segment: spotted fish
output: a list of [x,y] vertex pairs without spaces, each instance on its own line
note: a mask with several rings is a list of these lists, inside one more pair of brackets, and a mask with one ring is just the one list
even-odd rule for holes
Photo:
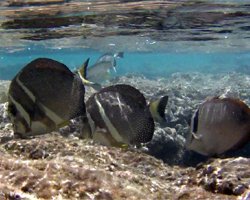
[[98,92],[92,95],[86,102],[86,109],[89,123],[83,127],[83,131],[86,136],[95,139],[93,140],[104,145],[112,146],[131,145],[136,145],[148,142],[152,139],[155,127],[154,122],[154,117],[157,119],[165,120],[165,109],[168,99],[167,95],[160,99],[149,104],[147,104],[146,99],[140,91],[129,85],[119,84],[117,85],[113,85],[102,89]]

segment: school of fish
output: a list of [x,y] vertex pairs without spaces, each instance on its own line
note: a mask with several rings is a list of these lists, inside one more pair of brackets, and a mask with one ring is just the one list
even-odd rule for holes
[[[116,67],[116,58],[123,58],[123,53],[119,52],[114,54],[109,53],[101,56],[95,64],[89,67],[88,66],[89,59],[74,73],[64,64],[54,60],[46,58],[39,58],[34,60],[29,63],[18,72],[11,82],[8,94],[8,113],[12,123],[15,137],[20,138],[27,138],[54,131],[68,124],[70,120],[77,117],[81,117],[82,121],[82,133],[83,137],[92,139],[97,143],[104,145],[121,147],[130,145],[135,146],[151,141],[155,130],[155,122],[165,122],[165,111],[168,101],[167,95],[149,103],[141,92],[137,89],[127,84],[119,84],[106,87],[102,87],[102,83],[107,79],[111,69]],[[215,156],[220,155],[228,151],[240,148],[250,141],[250,109],[245,103],[238,99],[221,97],[210,97],[203,102],[194,113],[191,122],[190,133],[186,141],[186,149],[194,151],[206,156]],[[96,92],[89,97],[85,102],[85,86],[95,86]]]

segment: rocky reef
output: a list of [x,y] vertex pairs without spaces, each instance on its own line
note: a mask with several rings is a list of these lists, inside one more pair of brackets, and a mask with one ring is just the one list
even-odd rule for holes
[[4,81],[0,80],[0,103],[8,102],[7,101],[7,94],[10,82],[11,81]]
[[[232,73],[211,74],[195,73],[176,73],[165,79],[161,78],[152,79],[150,80],[142,76],[137,76],[131,75],[120,77],[107,84],[122,83],[128,83],[134,86],[144,93],[144,94],[149,101],[155,99],[159,98],[164,95],[169,95],[169,101],[166,111],[167,123],[161,126],[158,124],[152,141],[146,145],[151,155],[153,155],[161,159],[170,164],[175,164],[192,165],[205,160],[208,159],[193,152],[186,151],[184,146],[185,140],[189,132],[189,127],[191,118],[198,105],[204,101],[207,97],[216,96],[224,96],[238,98],[244,101],[248,105],[250,105],[250,79],[249,75],[232,72]],[[250,157],[250,143],[245,148],[235,152],[229,152],[227,156],[237,156],[242,155]]]
[[[183,73],[177,73],[168,78],[148,79],[142,76],[130,75],[118,77],[104,84],[108,85],[118,83],[128,83],[141,90],[149,101],[166,94],[169,95],[169,103],[166,112],[167,120],[166,124],[157,124],[153,140],[139,149],[128,148],[126,149],[101,146],[87,140],[82,140],[77,137],[79,133],[79,123],[74,119],[71,125],[56,132],[25,140],[13,139],[11,126],[6,113],[7,103],[0,104],[0,153],[1,157],[0,172],[0,199],[138,199],[229,199],[246,200],[250,198],[250,144],[235,152],[230,152],[218,158],[207,158],[186,150],[184,146],[185,139],[189,131],[189,123],[191,115],[196,108],[207,96],[222,95],[240,98],[250,106],[250,79],[249,75],[234,73],[219,74]],[[87,90],[89,96],[93,91]]]
[[250,196],[249,186],[250,182],[249,169],[250,159],[241,157],[233,158],[209,160],[209,161],[196,167],[187,167],[171,166],[139,150],[133,149],[121,149],[96,145],[89,141],[80,140],[74,137],[68,138],[63,137],[57,133],[52,133],[43,136],[28,140],[12,140],[1,145],[0,150],[1,157],[0,174],[0,193],[1,199],[101,199],[243,199],[247,200]]

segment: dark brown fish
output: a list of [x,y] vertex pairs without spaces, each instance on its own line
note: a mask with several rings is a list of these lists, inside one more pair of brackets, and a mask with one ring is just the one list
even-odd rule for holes
[[84,97],[85,91],[84,86],[79,76],[71,72],[66,65],[51,59],[44,58],[40,58],[34,60],[27,65],[15,76],[10,85],[8,96],[9,105],[8,108],[8,112],[11,120],[14,126],[14,133],[23,138],[33,135],[48,133],[61,127],[66,124],[69,120],[78,116],[85,115],[85,110]]
[[[91,127],[91,133],[89,135],[96,141],[105,145],[119,146],[122,144],[135,145],[148,142],[152,139],[154,131],[154,120],[153,116],[158,116],[158,118],[165,118],[164,112],[168,99],[167,95],[152,104],[151,109],[142,93],[134,87],[124,84],[120,84],[104,88],[90,97],[86,103],[86,108],[88,115],[89,123]],[[151,115],[151,112],[154,112],[158,114]]]

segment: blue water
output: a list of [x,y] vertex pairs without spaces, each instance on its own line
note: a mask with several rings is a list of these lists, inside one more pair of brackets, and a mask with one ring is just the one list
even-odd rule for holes
[[[111,52],[124,51],[124,58],[117,59],[117,73],[113,73],[114,77],[129,74],[140,74],[150,78],[159,77],[167,77],[173,73],[180,72],[194,72],[215,73],[237,71],[241,73],[241,69],[246,69],[250,72],[250,39],[249,35],[250,27],[250,0],[244,0],[239,1],[227,0],[215,1],[211,0],[195,1],[190,0],[170,1],[151,1],[137,2],[138,7],[134,7],[137,1],[97,1],[87,1],[73,0],[58,4],[39,5],[33,4],[11,5],[9,1],[0,1],[0,79],[11,80],[19,70],[34,59],[41,57],[52,58],[65,64],[73,70],[80,66],[89,57],[91,66],[103,53]],[[17,2],[29,2],[21,0]]]
[[[157,77],[167,77],[173,73],[180,72],[196,72],[213,73],[237,71],[240,66],[249,66],[250,52],[245,51],[241,52],[217,52],[213,53],[199,52],[192,52],[179,53],[171,52],[128,52],[124,52],[124,57],[117,60],[117,73],[113,73],[114,76],[117,76],[129,74],[140,74],[150,78]],[[49,49],[31,50],[28,47],[27,50],[11,53],[0,53],[0,80],[11,80],[19,70],[32,60],[41,57],[51,58],[66,64],[72,71],[81,65],[87,58],[90,58],[90,65],[94,64],[99,57],[104,53],[96,50],[86,49],[69,49],[53,50]]]

